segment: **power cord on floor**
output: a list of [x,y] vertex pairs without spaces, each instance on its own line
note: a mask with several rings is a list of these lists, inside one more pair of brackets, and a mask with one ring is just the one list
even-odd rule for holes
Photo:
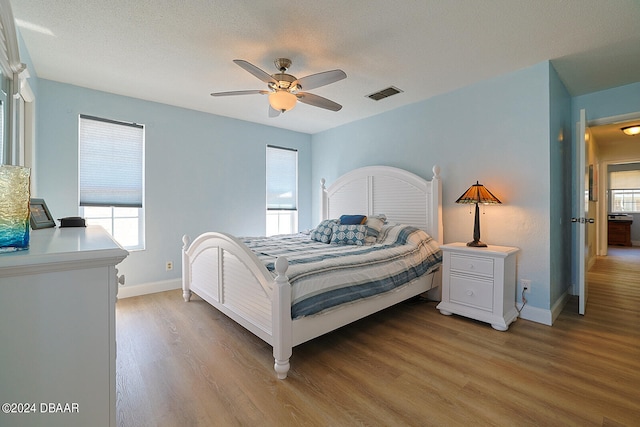
[[516,304],[516,309],[518,313],[519,318],[520,317],[521,312],[527,302],[527,298],[526,300],[525,295],[526,288],[523,288],[522,291],[521,297],[522,301],[522,306],[518,309],[517,305]]
[[[432,300],[425,296],[426,292],[422,294],[420,294],[405,301],[406,303],[410,304],[414,304],[432,302],[438,302],[433,300]],[[434,277],[439,268],[437,268],[431,272],[431,280],[430,289],[433,289],[433,285]]]
[[405,303],[410,305],[417,304],[432,302],[435,302],[430,299],[422,295],[418,295],[416,296],[411,298],[407,300],[405,300]]

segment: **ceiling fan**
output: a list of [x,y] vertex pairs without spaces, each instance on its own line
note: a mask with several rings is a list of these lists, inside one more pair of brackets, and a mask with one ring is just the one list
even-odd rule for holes
[[345,72],[339,69],[313,74],[299,79],[292,75],[286,73],[292,62],[286,58],[277,58],[273,63],[280,72],[270,75],[254,65],[244,60],[237,59],[232,61],[268,85],[268,90],[249,90],[211,93],[211,96],[224,96],[258,94],[269,94],[269,117],[275,117],[294,108],[297,101],[310,105],[333,111],[339,111],[342,106],[326,98],[303,91],[313,89],[333,83],[347,77]]

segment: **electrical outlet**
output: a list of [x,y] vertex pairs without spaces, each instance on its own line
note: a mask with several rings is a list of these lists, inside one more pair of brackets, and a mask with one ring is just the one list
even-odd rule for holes
[[525,290],[526,293],[530,293],[531,291],[531,280],[527,279],[521,279],[520,282],[522,286],[523,290]]
[[167,261],[166,264],[166,271],[171,271],[173,268],[173,262],[171,261]]

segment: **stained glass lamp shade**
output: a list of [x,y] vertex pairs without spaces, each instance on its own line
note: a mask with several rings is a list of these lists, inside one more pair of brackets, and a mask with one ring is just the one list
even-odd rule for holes
[[456,203],[463,204],[475,204],[475,216],[473,241],[467,243],[467,246],[476,247],[486,247],[487,245],[480,241],[480,231],[479,204],[501,204],[501,201],[486,188],[477,181],[476,184],[472,185],[465,193],[456,200]]

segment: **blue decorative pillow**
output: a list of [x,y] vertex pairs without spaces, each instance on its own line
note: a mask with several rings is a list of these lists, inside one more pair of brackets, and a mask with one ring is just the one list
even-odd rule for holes
[[313,240],[324,243],[330,243],[333,232],[333,227],[337,224],[337,220],[333,219],[329,219],[327,220],[323,220],[318,226],[318,227],[311,232],[310,237]]
[[333,231],[331,239],[331,244],[354,245],[362,246],[365,242],[366,234],[366,226],[361,224],[357,225],[347,225],[339,224],[333,226]]
[[344,225],[354,225],[363,224],[367,217],[363,215],[342,215],[339,220],[339,224]]

